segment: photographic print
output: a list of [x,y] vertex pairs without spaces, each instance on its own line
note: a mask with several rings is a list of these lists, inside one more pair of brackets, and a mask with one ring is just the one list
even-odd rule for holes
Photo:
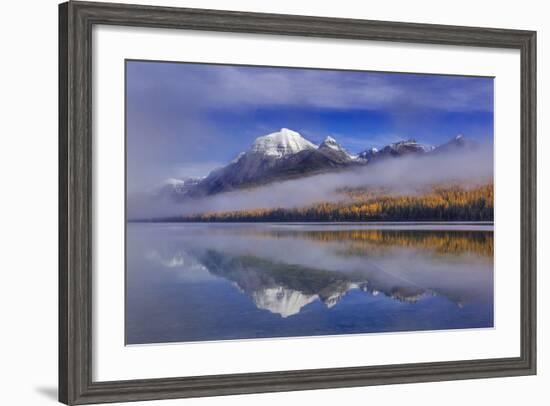
[[151,61],[127,60],[125,64],[126,164],[126,345],[141,344],[440,330],[492,328],[494,323],[493,214],[494,201],[493,180],[493,78],[489,77]]

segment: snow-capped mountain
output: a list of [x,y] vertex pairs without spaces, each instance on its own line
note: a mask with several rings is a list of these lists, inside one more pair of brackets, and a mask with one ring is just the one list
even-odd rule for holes
[[257,138],[246,152],[242,153],[225,167],[213,171],[188,194],[193,197],[199,197],[232,190],[244,187],[252,187],[280,180],[299,177],[344,167],[354,164],[354,160],[333,138],[329,137],[319,146],[314,144],[295,131],[283,128],[279,131]]
[[327,136],[323,142],[319,145],[319,148],[328,148],[337,151],[347,152],[335,139],[330,136]]
[[369,148],[356,155],[352,155],[332,137],[328,136],[319,146],[304,138],[300,133],[283,127],[278,131],[256,138],[249,149],[241,153],[227,165],[214,170],[206,178],[171,179],[160,189],[177,200],[185,198],[197,198],[237,189],[253,187],[284,180],[307,176],[314,174],[351,168],[371,164],[387,158],[398,158],[404,156],[422,156],[436,153],[453,153],[461,150],[474,148],[477,144],[460,135],[438,147],[422,144],[413,139],[396,142],[379,149]]
[[312,150],[317,148],[317,146],[301,136],[298,132],[293,131],[283,127],[280,131],[256,138],[249,151],[251,153],[256,153],[266,156],[280,158],[297,153],[304,150]]
[[180,179],[172,178],[167,179],[163,182],[163,186],[167,188],[170,188],[176,191],[180,191],[184,189],[188,188],[199,183],[203,178],[195,178],[189,177],[187,178]]
[[375,148],[368,149],[359,154],[359,157],[365,160],[370,161],[382,158],[395,157],[400,157],[406,155],[417,155],[429,153],[433,151],[435,147],[428,145],[421,144],[412,139],[392,143],[379,150]]
[[465,137],[461,134],[459,134],[447,142],[435,148],[434,151],[436,153],[447,153],[454,152],[462,150],[471,150],[477,148],[478,144],[474,141]]
[[159,197],[165,197],[174,200],[179,200],[185,197],[189,191],[198,185],[204,178],[193,178],[190,177],[186,178],[179,179],[175,178],[170,178],[163,181],[161,185],[155,190],[154,190],[153,194]]
[[374,147],[372,147],[362,152],[357,155],[358,159],[362,160],[367,161],[371,160],[379,151],[378,148]]

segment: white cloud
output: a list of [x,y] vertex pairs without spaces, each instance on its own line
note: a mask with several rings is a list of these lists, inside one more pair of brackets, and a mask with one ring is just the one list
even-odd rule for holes
[[407,109],[422,108],[449,111],[492,111],[491,87],[489,83],[469,78],[453,77],[422,77],[420,84],[410,82],[411,77],[368,74],[361,72],[342,72],[336,71],[287,69],[283,70],[263,69],[258,68],[250,70],[240,67],[225,66],[208,69],[198,76],[202,95],[189,89],[190,83],[181,84],[189,91],[196,95],[195,103],[205,102],[212,108],[227,108],[269,106],[297,106],[315,108],[348,109],[357,108],[378,110],[401,107]]

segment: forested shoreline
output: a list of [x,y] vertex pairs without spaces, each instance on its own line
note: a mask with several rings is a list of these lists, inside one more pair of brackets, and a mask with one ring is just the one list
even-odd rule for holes
[[348,192],[350,199],[342,202],[324,202],[305,207],[295,208],[263,208],[244,210],[210,212],[187,216],[171,218],[165,220],[187,222],[332,222],[377,221],[493,221],[494,217],[493,209],[494,189],[492,184],[470,188],[463,188],[458,186],[434,188],[430,191],[423,194],[398,195],[386,194],[371,194],[356,190]]

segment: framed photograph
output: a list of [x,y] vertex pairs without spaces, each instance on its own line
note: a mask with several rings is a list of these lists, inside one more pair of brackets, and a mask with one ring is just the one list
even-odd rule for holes
[[59,400],[67,405],[524,375],[536,374],[535,254],[536,178],[536,33],[531,31],[434,25],[70,1],[59,7],[59,189],[60,247]]

